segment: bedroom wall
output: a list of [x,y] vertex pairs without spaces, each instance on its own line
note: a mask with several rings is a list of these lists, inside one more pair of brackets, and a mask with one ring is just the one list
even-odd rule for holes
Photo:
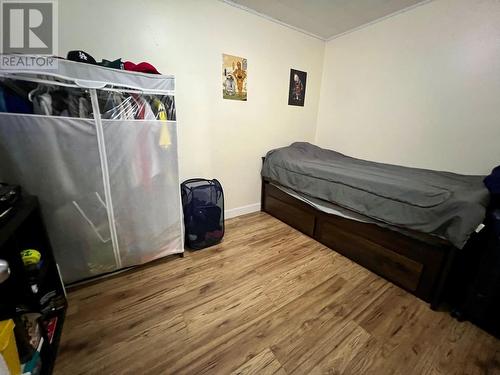
[[[324,49],[324,42],[215,0],[159,0],[155,1],[107,0],[59,0],[59,54],[65,56],[68,50],[77,49],[85,50],[97,59],[114,59],[119,57],[136,62],[149,61],[162,73],[175,75],[177,80],[177,108],[180,145],[180,164],[181,180],[196,177],[219,178],[225,190],[227,214],[234,215],[260,209],[260,158],[269,149],[285,145],[297,140],[314,141]],[[248,102],[240,102],[222,99],[221,86],[222,52],[248,58]],[[289,71],[290,67],[308,72],[306,103],[305,107],[287,106]]]
[[496,0],[436,0],[330,41],[326,45],[316,139],[316,143],[361,158],[404,165],[474,174],[488,173],[494,165],[500,165],[500,2]]

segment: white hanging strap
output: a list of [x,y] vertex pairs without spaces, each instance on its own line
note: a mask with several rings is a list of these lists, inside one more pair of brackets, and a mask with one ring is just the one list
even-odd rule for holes
[[94,81],[82,80],[79,79],[75,80],[75,82],[79,87],[86,88],[102,89],[105,88],[106,84],[106,82],[102,82]]
[[98,192],[95,192],[95,194],[97,197],[97,198],[101,204],[102,206],[106,208],[106,205],[102,198]]
[[97,228],[87,215],[85,213],[81,207],[80,207],[76,201],[72,201],[73,204],[82,217],[84,218],[99,239],[102,243],[106,243],[110,241],[110,239],[104,239],[104,238],[99,232]]

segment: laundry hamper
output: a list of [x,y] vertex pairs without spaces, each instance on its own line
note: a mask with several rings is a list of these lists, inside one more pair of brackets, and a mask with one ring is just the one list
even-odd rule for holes
[[219,181],[215,179],[211,180],[197,178],[184,181],[181,185],[181,190],[185,229],[185,243],[188,248],[197,250],[218,244],[222,240],[224,233],[224,198],[222,186]]

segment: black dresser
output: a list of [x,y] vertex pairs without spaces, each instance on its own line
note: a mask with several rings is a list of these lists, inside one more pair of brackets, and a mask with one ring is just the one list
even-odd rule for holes
[[[41,374],[52,374],[67,307],[67,302],[64,288],[41,215],[37,198],[32,196],[25,196],[15,203],[12,209],[0,219],[0,259],[8,262],[10,274],[4,269],[2,280],[0,284],[0,320],[19,318],[22,313],[27,311],[37,314],[42,338],[38,352],[41,360]],[[36,271],[36,278],[27,268],[22,259],[21,252],[27,249],[35,249],[42,256]],[[16,338],[19,353],[20,343]],[[21,325],[17,323],[15,330]]]

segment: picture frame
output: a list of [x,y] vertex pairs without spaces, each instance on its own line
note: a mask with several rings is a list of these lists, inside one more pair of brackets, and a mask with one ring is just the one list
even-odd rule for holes
[[302,71],[294,69],[290,69],[289,92],[288,105],[297,106],[304,106],[306,90],[307,72]]
[[223,99],[242,101],[247,101],[247,80],[248,76],[247,69],[247,58],[224,54],[222,56],[222,89]]

